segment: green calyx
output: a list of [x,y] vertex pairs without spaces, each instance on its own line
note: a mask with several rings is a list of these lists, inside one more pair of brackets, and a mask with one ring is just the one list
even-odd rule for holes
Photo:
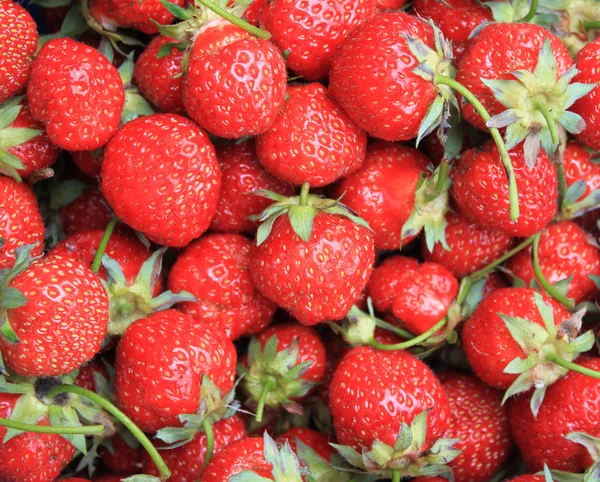
[[350,447],[332,444],[348,463],[365,471],[383,478],[393,478],[397,480],[402,477],[435,476],[452,471],[447,465],[462,452],[453,446],[459,439],[438,439],[430,449],[424,450],[426,435],[428,410],[417,415],[409,425],[403,421],[393,447],[378,440],[374,441],[370,450],[363,448],[362,454]]
[[573,57],[589,42],[594,40],[600,28],[598,21],[600,18],[600,4],[595,0],[543,0],[544,4],[548,6],[550,12],[554,15],[555,19],[552,25],[552,31],[558,36],[568,49]]
[[584,446],[587,450],[593,462],[583,474],[575,474],[562,471],[552,470],[551,473],[553,480],[557,482],[595,482],[600,480],[600,439],[581,432],[574,432],[564,436],[567,440]]
[[309,183],[304,183],[300,195],[291,197],[286,197],[270,191],[262,190],[255,191],[254,194],[276,201],[268,207],[259,215],[253,218],[261,223],[257,231],[256,243],[259,247],[268,237],[276,220],[283,215],[287,215],[293,230],[303,242],[308,242],[312,234],[315,216],[320,213],[324,213],[346,217],[355,223],[370,230],[368,223],[354,213],[347,207],[340,203],[341,198],[337,200],[327,199],[322,196],[309,194]]
[[132,284],[128,284],[118,263],[107,255],[102,256],[102,263],[107,273],[107,280],[105,284],[109,298],[110,317],[108,334],[120,336],[134,322],[151,314],[156,311],[162,311],[171,307],[175,304],[181,302],[192,302],[197,301],[193,295],[187,292],[174,293],[169,290],[154,298],[155,286],[159,279],[162,266],[162,258],[167,248],[161,248],[155,252],[144,262],[136,279]]
[[481,79],[483,83],[491,89],[495,97],[508,109],[486,121],[486,126],[493,128],[506,128],[505,137],[506,146],[510,150],[524,140],[525,159],[529,167],[533,167],[542,147],[551,158],[555,154],[559,146],[561,129],[572,134],[579,134],[585,127],[585,122],[578,114],[568,111],[574,102],[587,94],[596,87],[596,84],[570,83],[578,72],[574,65],[557,81],[557,62],[547,37],[540,52],[537,65],[534,72],[522,70],[511,72],[517,80],[495,80]]
[[[552,24],[558,20],[558,17],[549,4],[555,0],[541,0],[537,2],[534,9],[532,9],[532,0],[512,0],[508,2],[496,1],[486,1],[481,4],[491,9],[494,22],[504,23],[527,22],[542,26],[548,29]],[[477,34],[483,28],[493,22],[487,22],[477,27],[471,34],[471,37]]]
[[568,220],[573,219],[599,207],[600,207],[600,189],[593,190],[586,196],[584,196],[587,186],[585,180],[579,179],[570,186],[566,191],[562,202],[561,213],[561,219]]
[[[141,94],[136,86],[132,82],[134,67],[134,52],[130,52],[125,60],[118,70],[124,86],[125,101],[121,115],[121,125],[122,125],[138,117],[150,115],[155,113],[153,109],[145,98]],[[106,45],[110,48],[110,43]]]
[[557,326],[554,322],[554,315],[551,306],[545,303],[540,293],[535,293],[534,297],[537,308],[544,322],[543,327],[526,319],[498,314],[503,320],[514,339],[524,351],[526,358],[517,357],[504,368],[504,373],[517,374],[517,378],[505,393],[503,403],[511,396],[534,389],[530,404],[532,413],[536,416],[543,401],[547,387],[566,374],[569,370],[555,363],[556,358],[570,362],[576,358],[580,353],[588,351],[593,347],[595,340],[594,334],[591,330],[579,336],[585,309],[580,310],[571,317]]

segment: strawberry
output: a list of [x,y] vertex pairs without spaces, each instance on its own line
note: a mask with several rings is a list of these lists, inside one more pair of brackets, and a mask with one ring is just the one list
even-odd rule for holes
[[267,195],[277,201],[264,211],[261,217],[262,224],[257,231],[257,246],[253,248],[251,271],[256,286],[261,293],[291,313],[303,325],[312,325],[328,320],[338,320],[343,318],[364,289],[371,274],[375,257],[372,234],[364,221],[350,213],[347,208],[337,202],[308,194],[308,184],[305,184],[299,197],[285,198],[278,195]]
[[263,439],[251,437],[238,440],[228,445],[221,450],[213,457],[200,478],[200,482],[226,482],[233,481],[233,476],[246,470],[250,470],[268,480],[275,480],[271,474],[273,469],[273,465],[265,460],[264,453],[265,448]]
[[3,323],[1,327],[0,347],[7,365],[20,375],[43,377],[63,375],[71,372],[95,356],[107,331],[108,317],[108,297],[100,279],[82,262],[66,256],[52,255],[31,262],[26,248],[18,254],[15,268],[3,277],[1,296],[3,300],[1,316]]
[[376,4],[377,9],[382,10],[396,10],[401,8],[405,4],[406,0],[376,0],[375,4]]
[[207,375],[223,394],[232,388],[235,372],[236,354],[233,344],[226,338],[207,327],[196,324],[189,316],[172,309],[155,313],[132,324],[126,331],[117,348],[115,388],[115,396],[122,410],[144,431],[151,432],[169,426],[181,425],[177,415],[194,413],[198,408],[200,401],[200,387],[203,375]]
[[325,87],[317,83],[313,83],[306,85],[288,87],[287,99],[281,113],[267,131],[257,138],[256,148],[259,161],[270,172],[282,180],[298,185],[308,182],[312,187],[324,186],[350,174],[360,167],[365,158],[367,137],[365,132],[355,125],[329,94]]
[[86,45],[68,38],[59,38],[48,41],[39,52],[34,62],[27,91],[31,113],[34,118],[44,123],[50,140],[57,146],[71,151],[84,150],[92,150],[103,146],[117,129],[124,103],[124,95],[123,84],[117,70],[101,53]]
[[71,202],[60,208],[58,212],[58,219],[61,226],[67,235],[94,230],[104,230],[113,216],[106,204],[106,201],[100,190],[95,188],[89,188],[80,196]]
[[75,151],[71,152],[71,158],[76,165],[83,173],[92,178],[99,178],[101,171],[103,149],[97,149],[92,151]]
[[[538,251],[539,265],[544,276],[552,285],[562,281],[568,284],[567,296],[574,299],[576,303],[594,298],[597,292],[596,285],[590,276],[600,276],[600,250],[592,244],[586,233],[574,222],[566,221],[552,224],[541,233]],[[505,266],[528,285],[536,280],[531,257],[531,247],[518,253],[510,259]]]
[[449,250],[437,243],[431,253],[427,247],[425,239],[422,240],[421,252],[425,261],[438,263],[450,271],[455,277],[461,278],[482,269],[490,263],[504,254],[512,245],[513,239],[510,235],[498,230],[484,228],[472,223],[459,212],[447,212],[446,217],[445,237]]
[[319,456],[329,463],[335,451],[330,444],[331,437],[311,429],[303,427],[295,427],[283,433],[277,438],[277,442],[282,444],[288,442],[292,450],[296,453],[298,453],[298,441],[303,444],[311,448]]
[[121,482],[125,480],[129,476],[127,475],[122,475],[108,474],[110,475],[105,475],[97,477],[96,477],[92,480],[95,482]]
[[600,150],[600,86],[597,85],[600,81],[600,40],[598,39],[591,42],[582,49],[578,54],[576,58],[576,64],[579,71],[574,80],[586,84],[590,84],[595,87],[584,97],[574,103],[572,110],[581,116],[585,122],[586,128],[581,132],[577,134],[577,138],[584,144],[589,147],[596,150]]
[[566,143],[563,159],[564,168],[567,187],[571,187],[575,183],[583,181],[585,184],[585,189],[582,196],[587,196],[600,188],[600,166],[594,162],[592,154],[583,147],[580,143],[572,140]]
[[[91,0],[89,7],[91,13],[95,20],[103,25],[110,27],[108,30],[114,30],[116,26],[135,29],[147,34],[156,34],[159,30],[157,24],[168,24],[172,22],[175,17],[157,0]],[[183,6],[185,0],[174,0],[178,6]]]
[[188,246],[180,255],[171,270],[168,281],[169,289],[174,292],[186,291],[191,293],[198,301],[179,303],[179,308],[194,319],[197,323],[225,333],[232,340],[262,331],[271,321],[277,306],[258,292],[254,285],[250,271],[252,241],[238,234],[211,234],[204,237]]
[[555,168],[544,151],[540,151],[533,167],[527,165],[522,146],[516,146],[508,152],[514,168],[520,210],[520,214],[517,220],[510,220],[509,199],[505,171],[501,162],[497,147],[490,141],[480,148],[466,151],[459,160],[452,174],[453,182],[452,192],[463,214],[469,219],[482,227],[499,230],[513,236],[526,237],[537,233],[554,217],[557,207],[557,181]]
[[427,262],[420,265],[416,259],[399,256],[394,256],[387,259],[378,267],[374,270],[367,288],[376,310],[393,314],[395,323],[400,325],[415,334],[422,334],[430,329],[446,316],[453,300],[458,293],[458,281],[449,271],[440,264]]
[[45,228],[36,199],[31,189],[25,183],[19,183],[8,177],[0,175],[0,269],[8,268],[12,266],[15,260],[15,249],[27,245],[33,245],[32,256],[42,255]]
[[1,0],[0,5],[0,52],[3,52],[0,56],[0,105],[12,96],[19,93],[25,86],[30,74],[33,58],[37,50],[38,40],[37,25],[29,13],[20,5],[10,0]]
[[[339,181],[333,188],[332,197],[337,198],[343,196],[343,202],[365,220],[374,231],[376,249],[397,249],[401,244],[401,235],[402,227],[411,214],[415,200],[415,194],[420,176],[425,173],[429,160],[417,150],[407,146],[380,141],[376,141],[368,145],[365,161],[357,171]],[[415,236],[402,239],[402,243],[409,243]]]
[[[600,414],[596,408],[600,402],[600,381],[588,376],[571,371],[547,389],[545,399],[536,418],[527,407],[528,401],[526,396],[520,396],[509,402],[509,420],[513,437],[528,467],[532,472],[541,470],[545,462],[552,469],[579,472],[589,466],[589,460],[586,449],[582,446],[564,437],[571,432],[583,432],[596,437],[600,435]],[[577,362],[582,366],[594,370],[600,370],[600,358],[581,357]]]
[[127,474],[135,474],[141,472],[144,465],[144,456],[145,452],[138,447],[133,448],[128,445],[121,436],[117,434],[111,440],[112,452],[106,448],[102,447],[99,452],[104,465],[112,471]]
[[222,172],[222,179],[219,200],[215,214],[211,222],[210,230],[218,232],[255,233],[257,225],[250,217],[258,215],[271,203],[268,199],[255,195],[252,191],[267,190],[286,196],[291,196],[296,192],[293,186],[278,179],[265,170],[257,160],[254,142],[251,140],[237,144],[227,144],[216,148],[217,156]]
[[216,208],[221,177],[213,146],[204,132],[189,120],[174,114],[155,114],[131,120],[119,130],[106,146],[102,170],[102,190],[109,204],[126,224],[146,235],[150,240],[166,246],[178,247],[187,245],[190,241],[200,236],[208,227]]
[[522,475],[515,478],[511,479],[507,482],[547,482],[547,480],[544,476],[538,475],[533,475],[525,474],[527,475]]
[[133,77],[135,83],[146,98],[161,110],[172,113],[183,114],[185,110],[183,103],[184,77],[182,76],[183,70],[183,53],[174,47],[163,55],[162,49],[165,44],[173,41],[169,37],[159,35],[152,39],[147,48],[141,53],[136,62]]
[[[69,462],[75,453],[75,447],[59,434],[50,434],[18,432],[9,440],[5,439],[7,432],[6,427],[0,426],[0,438],[3,442],[0,446],[0,479],[4,482],[35,482],[55,480],[60,474],[62,470]],[[21,394],[0,393],[0,417],[9,418],[14,411]],[[42,425],[50,425],[48,417],[43,417],[35,424]]]
[[502,394],[484,384],[474,376],[455,372],[445,372],[440,375],[441,383],[448,397],[450,408],[450,422],[445,437],[459,440],[455,446],[463,452],[449,463],[456,482],[488,482],[503,466],[510,455],[511,441],[506,408],[501,405]]
[[307,80],[318,80],[328,77],[332,59],[338,47],[356,26],[373,15],[374,7],[372,0],[348,0],[333,2],[318,0],[309,4],[298,0],[270,0],[262,10],[262,26],[273,35],[271,39],[287,55],[286,64],[293,72]]

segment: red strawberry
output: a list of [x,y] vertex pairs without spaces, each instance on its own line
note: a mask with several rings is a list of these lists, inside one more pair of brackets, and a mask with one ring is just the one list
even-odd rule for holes
[[32,61],[37,49],[38,43],[37,25],[29,13],[20,5],[10,0],[1,0],[0,5],[0,53],[0,100],[0,104],[21,91],[27,82],[31,69]]
[[309,3],[298,0],[271,0],[262,11],[262,23],[265,29],[272,34],[272,40],[282,52],[289,53],[286,58],[287,67],[306,80],[319,80],[327,77],[333,56],[338,47],[356,26],[373,15],[374,7],[372,0],[348,0],[333,2],[326,0],[317,0]]
[[108,372],[105,365],[100,360],[96,359],[80,368],[76,378],[73,383],[76,385],[91,391],[97,392],[96,385],[96,376],[99,375],[106,379],[109,378]]
[[[258,26],[259,24],[262,10],[267,2],[267,0],[253,0],[244,12],[244,16],[243,18],[253,25]],[[230,0],[229,5],[234,4],[236,0]]]
[[217,156],[222,172],[222,180],[218,205],[210,226],[210,230],[220,232],[251,233],[256,231],[257,224],[249,217],[259,215],[270,203],[269,199],[253,194],[254,191],[267,190],[286,196],[294,195],[295,190],[293,186],[282,181],[273,176],[261,166],[256,157],[254,142],[250,140],[239,144],[229,144],[216,148]]
[[482,299],[483,299],[492,293],[500,289],[508,287],[508,286],[503,276],[497,271],[493,271],[486,279],[485,283],[482,290]]
[[31,113],[34,118],[44,123],[49,137],[53,143],[60,147],[71,151],[96,149],[104,145],[117,129],[124,103],[123,83],[116,68],[98,51],[86,45],[68,38],[50,39],[39,52],[34,62],[27,91]]
[[[4,337],[0,337],[0,346],[6,364],[20,375],[42,377],[63,375],[71,372],[94,357],[100,349],[100,345],[107,331],[108,317],[108,299],[106,291],[99,278],[84,263],[66,256],[52,255],[36,260],[29,267],[24,261],[23,256],[19,256],[21,265],[18,272],[10,274],[7,288],[21,293],[16,307],[4,307],[5,322],[2,328]],[[14,336],[6,331],[7,325],[14,331]]]
[[[148,34],[153,34],[159,31],[157,24],[168,24],[172,22],[174,18],[173,14],[166,9],[159,0],[91,0],[90,10],[95,19],[110,30],[117,26],[135,29]],[[184,5],[184,0],[175,0],[175,3],[180,7]]]
[[125,480],[128,476],[129,475],[120,475],[108,474],[110,475],[105,475],[97,477],[96,477],[92,480],[95,482],[121,482]]
[[380,10],[395,10],[399,9],[405,4],[406,0],[376,0],[376,7]]
[[[35,482],[55,480],[60,474],[62,470],[69,462],[75,453],[75,447],[60,435],[23,432],[0,445],[0,479],[4,482]],[[0,393],[0,417],[9,418],[15,408],[17,401],[21,396],[20,394]],[[0,440],[5,438],[7,431],[6,427],[0,426]],[[42,425],[50,425],[48,418],[44,417],[36,423]]]
[[252,244],[248,239],[236,234],[213,234],[204,237],[188,246],[177,259],[169,275],[168,288],[174,292],[186,291],[191,293],[198,301],[182,303],[178,305],[181,310],[189,315],[198,323],[223,332],[232,340],[262,331],[271,321],[276,308],[275,304],[261,295],[254,286],[250,271],[250,255]]
[[175,114],[156,114],[135,119],[124,125],[110,141],[106,147],[102,169],[102,190],[108,202],[120,219],[131,227],[145,234],[150,240],[166,246],[178,247],[187,245],[190,241],[198,237],[207,229],[216,208],[221,177],[213,146],[204,132],[189,120]]
[[335,451],[330,445],[331,437],[311,429],[303,427],[296,427],[286,431],[277,438],[277,442],[282,443],[288,442],[293,451],[297,454],[297,440],[309,447],[319,455],[323,459],[328,462],[330,462],[330,460]]
[[566,145],[563,157],[563,162],[567,187],[571,186],[578,181],[584,180],[585,184],[585,190],[582,196],[584,197],[588,195],[593,191],[600,189],[600,166],[592,161],[592,153],[586,150],[580,143],[571,140]]
[[73,161],[83,173],[92,178],[96,178],[100,176],[101,171],[103,150],[101,149],[90,151],[77,151],[71,152],[71,157]]
[[[545,278],[552,284],[573,277],[568,284],[567,296],[574,299],[576,303],[594,298],[597,292],[596,284],[589,276],[600,276],[600,250],[592,244],[586,233],[575,222],[563,221],[551,225],[543,231],[540,237],[538,252],[539,260],[539,265]],[[531,247],[518,253],[508,261],[506,265],[514,274],[528,285],[536,279],[531,258]]]
[[476,224],[469,222],[460,212],[448,212],[446,216],[445,238],[449,249],[445,249],[441,244],[437,243],[431,253],[427,247],[425,239],[422,240],[422,246],[421,250],[423,257],[426,261],[438,263],[450,271],[457,277],[461,278],[481,269],[504,254],[512,245],[513,239],[510,235],[498,230],[482,228]]
[[528,475],[522,475],[515,478],[511,479],[507,482],[547,482],[547,480],[544,476],[540,475],[532,475],[526,474]]
[[[368,145],[365,162],[356,172],[340,180],[333,189],[332,197],[337,198],[343,195],[343,202],[365,220],[374,231],[376,249],[397,249],[401,245],[401,235],[402,227],[409,217],[415,203],[415,194],[419,177],[425,173],[429,160],[417,150],[407,146],[379,141]],[[414,236],[403,239],[402,243],[407,243],[412,240]]]
[[374,270],[368,285],[368,293],[376,310],[393,314],[396,322],[414,334],[421,334],[429,330],[446,316],[453,300],[458,293],[458,281],[446,268],[436,263],[427,262],[420,265],[416,259],[399,256],[395,256],[386,259],[381,265]]
[[586,127],[582,132],[577,135],[578,139],[587,146],[600,151],[600,86],[597,85],[600,80],[600,40],[596,39],[584,47],[578,54],[576,58],[576,65],[579,72],[574,80],[586,84],[596,84],[596,87],[588,94],[574,103],[572,111],[580,115],[585,122]]
[[45,229],[36,199],[31,189],[25,183],[19,183],[8,177],[0,175],[0,237],[4,242],[0,241],[0,269],[12,267],[15,260],[14,249],[26,245],[36,245],[32,249],[32,256],[42,255]]
[[58,214],[59,223],[67,235],[71,235],[80,232],[95,230],[104,230],[113,217],[100,190],[94,188],[90,188],[82,195],[70,203],[60,208]]
[[127,474],[136,474],[142,471],[145,451],[140,448],[131,448],[123,439],[120,435],[115,435],[111,440],[113,450],[112,454],[108,449],[100,448],[100,454],[103,464],[112,471]]
[[288,96],[283,110],[266,132],[257,138],[256,148],[259,161],[270,172],[285,181],[298,185],[308,182],[312,187],[320,187],[331,183],[342,177],[350,174],[360,167],[365,158],[367,137],[365,132],[354,124],[321,84],[313,83],[302,86],[289,86]]
[[497,147],[490,141],[480,148],[466,151],[460,159],[452,174],[454,183],[452,189],[453,194],[463,214],[472,221],[483,227],[502,231],[509,235],[524,237],[533,235],[542,229],[555,215],[557,208],[557,181],[555,168],[544,151],[540,150],[534,168],[527,167],[522,145],[517,146],[509,151],[510,157],[515,173],[520,214],[517,220],[510,220],[508,188],[505,171],[501,162]]
[[178,415],[195,413],[200,402],[200,389],[203,376],[207,376],[223,394],[232,388],[235,374],[236,353],[232,342],[209,328],[197,324],[188,316],[172,309],[155,313],[132,324],[121,339],[117,349],[115,388],[115,396],[122,410],[144,431],[151,432],[169,426],[181,426]]
[[275,480],[271,474],[273,465],[265,460],[264,453],[264,443],[262,438],[245,438],[236,441],[228,445],[221,450],[213,457],[200,478],[200,482],[229,482],[231,476],[247,470],[251,470],[256,474],[266,478],[268,480]]
[[163,35],[153,38],[147,48],[141,53],[136,62],[133,76],[133,80],[144,96],[147,99],[160,109],[169,113],[183,114],[185,110],[183,103],[184,78],[183,74],[183,59],[184,53],[173,47],[166,55],[159,58],[161,48],[165,49],[164,45],[174,41]]

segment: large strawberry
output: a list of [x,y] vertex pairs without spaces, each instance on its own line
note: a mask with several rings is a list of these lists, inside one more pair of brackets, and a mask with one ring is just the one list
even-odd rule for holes
[[579,72],[575,79],[576,81],[595,86],[591,92],[584,97],[578,100],[573,106],[572,110],[581,116],[585,122],[586,128],[577,135],[578,139],[587,146],[600,151],[600,87],[598,84],[600,80],[600,39],[596,39],[595,41],[591,42],[580,51],[576,58],[576,64]]
[[182,252],[173,266],[168,279],[169,289],[175,292],[185,291],[191,293],[197,301],[180,303],[179,308],[193,318],[197,323],[225,333],[232,340],[262,331],[271,321],[277,306],[258,292],[254,285],[250,271],[252,242],[243,236],[235,234],[210,234],[193,243]]
[[268,194],[275,202],[261,214],[262,223],[257,232],[257,244],[252,253],[252,275],[257,288],[268,298],[287,310],[304,325],[312,325],[328,320],[339,320],[345,316],[364,289],[372,272],[375,254],[372,234],[363,220],[355,216],[344,206],[335,201],[308,194],[309,186],[304,184],[300,196],[289,198]]
[[293,72],[307,80],[319,80],[327,77],[333,57],[338,47],[356,26],[373,15],[374,7],[372,0],[348,0],[332,2],[325,0],[319,0],[309,3],[298,0],[271,0],[262,11],[262,26],[272,34],[272,40],[286,56],[286,64]]
[[66,38],[52,39],[44,45],[35,59],[27,89],[29,104],[32,116],[45,124],[48,135],[52,142],[62,148],[73,151],[95,149],[104,145],[117,129],[124,103],[124,91],[122,81],[116,68],[98,51],[82,43]]
[[102,170],[102,190],[108,202],[118,216],[128,225],[144,234],[151,240],[166,246],[184,246],[202,234],[208,227],[216,208],[221,177],[214,149],[206,133],[189,120],[174,114],[156,114],[131,120],[121,128],[106,146]]
[[317,82],[306,85],[292,86],[288,87],[285,105],[281,113],[267,131],[258,137],[256,147],[259,161],[267,170],[281,179],[297,185],[307,182],[313,187],[320,187],[331,183],[342,177],[350,174],[360,167],[365,158],[367,138],[366,133],[354,123],[329,94],[326,88]]

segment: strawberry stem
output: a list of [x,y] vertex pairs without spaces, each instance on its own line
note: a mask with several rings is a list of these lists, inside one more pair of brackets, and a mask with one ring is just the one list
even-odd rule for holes
[[537,12],[539,0],[532,0],[531,6],[529,12],[521,19],[516,21],[516,22],[527,23],[525,22],[530,22],[535,16]]
[[401,472],[397,469],[392,469],[392,482],[400,482],[401,478]]
[[0,426],[2,426],[26,432],[66,435],[92,435],[101,434],[106,428],[102,425],[97,425],[74,427],[41,426],[37,425],[23,423],[16,421],[0,417]]
[[202,423],[202,427],[206,436],[206,449],[205,456],[201,472],[204,470],[212,458],[214,451],[214,435],[212,425],[209,420],[205,419]]
[[581,22],[584,29],[587,30],[591,30],[600,29],[600,20],[596,21],[592,21],[586,20]]
[[98,274],[101,264],[103,256],[106,250],[106,248],[114,230],[115,226],[118,221],[118,217],[114,216],[110,221],[105,230],[100,242],[94,258],[92,263],[91,270],[96,274]]
[[256,420],[258,423],[262,422],[266,400],[269,393],[277,386],[277,382],[273,376],[267,376],[265,380],[263,388],[258,401],[256,413]]
[[587,368],[572,362],[568,361],[556,354],[552,352],[548,352],[545,357],[545,360],[552,362],[562,367],[570,370],[596,379],[600,379],[600,372]]
[[310,188],[310,184],[308,183],[304,183],[301,188],[301,191],[299,197],[299,205],[302,206],[307,206],[308,204],[308,196]]
[[394,344],[385,344],[372,340],[369,345],[377,349],[388,351],[401,350],[415,346],[426,340],[444,326],[447,322],[447,317],[445,317],[437,323],[431,328],[427,331],[420,335],[405,342]]
[[209,0],[195,0],[218,15],[246,31],[262,39],[267,40],[271,38],[271,34],[267,31],[263,30],[252,25],[246,21],[234,15],[230,12]]
[[514,248],[509,251],[485,267],[469,276],[469,277],[473,283],[485,277],[495,269],[496,267],[512,257],[516,254],[524,249],[530,245],[534,241],[535,235],[528,238]]
[[558,291],[545,277],[541,269],[539,262],[539,245],[541,232],[534,235],[532,250],[532,260],[533,268],[536,278],[545,291],[556,300],[568,308],[573,308],[575,304],[573,299],[569,298]]
[[[491,127],[487,127],[499,151],[500,157],[505,169],[509,187],[510,220],[518,220],[519,214],[518,193],[514,171],[510,157],[505,143],[498,129]],[[455,80],[443,75],[436,73],[434,79],[434,83],[448,86],[463,96],[476,110],[486,123],[491,117],[481,102],[466,88]]]
[[385,330],[396,334],[403,338],[410,339],[414,338],[415,335],[401,328],[395,326],[387,322],[376,317],[374,317],[375,322],[376,326]]
[[104,398],[94,392],[75,385],[62,385],[52,388],[48,393],[48,398],[53,398],[62,393],[73,393],[88,399],[93,402],[99,405],[112,415],[127,428],[146,450],[156,465],[159,471],[161,480],[166,480],[170,477],[171,473],[169,469],[157,450],[148,438],[128,417],[113,404]]

